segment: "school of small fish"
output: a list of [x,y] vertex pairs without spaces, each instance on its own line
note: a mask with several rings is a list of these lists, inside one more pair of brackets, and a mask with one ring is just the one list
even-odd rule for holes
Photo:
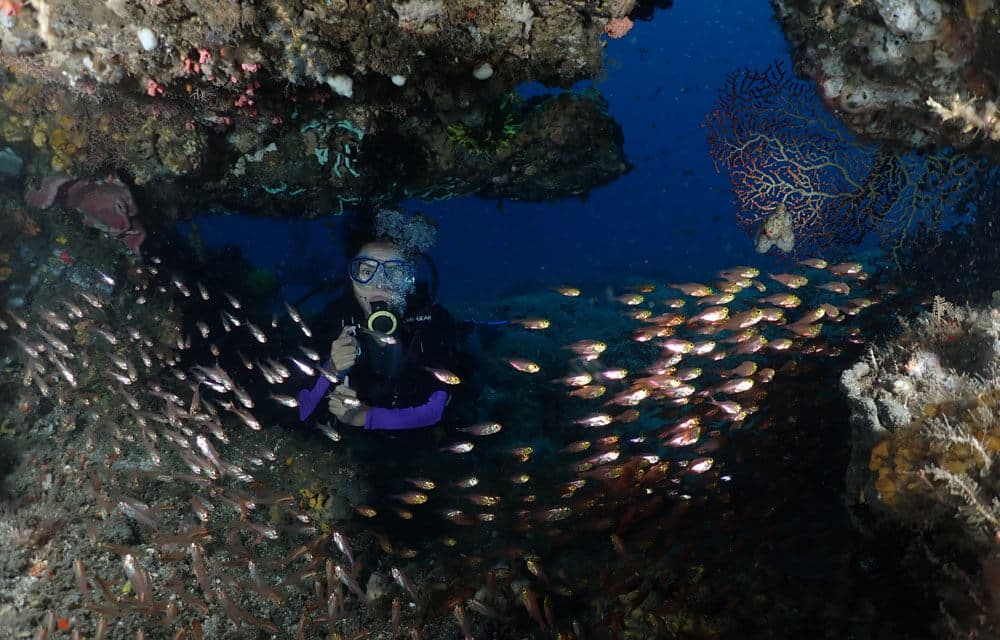
[[[251,318],[238,298],[168,274],[159,259],[119,275],[96,274],[104,293],[81,292],[77,298],[29,311],[4,310],[0,324],[19,353],[24,387],[56,404],[81,427],[72,478],[89,486],[95,514],[89,541],[110,559],[93,567],[76,558],[71,564],[77,590],[91,616],[75,626],[83,637],[105,639],[120,619],[139,619],[142,637],[202,638],[209,615],[223,615],[242,634],[288,637],[366,637],[376,625],[394,636],[420,638],[440,608],[469,639],[479,624],[534,627],[555,637],[580,638],[596,622],[560,615],[560,603],[601,585],[561,563],[552,552],[563,541],[588,536],[611,555],[625,555],[640,545],[641,523],[726,477],[716,438],[727,429],[750,428],[781,375],[793,375],[801,357],[835,355],[845,342],[860,342],[860,331],[848,321],[892,291],[872,292],[861,264],[804,260],[805,272],[762,275],[753,267],[726,268],[710,283],[639,284],[608,298],[634,326],[628,336],[597,335],[562,345],[557,371],[533,354],[495,354],[505,371],[559,394],[573,411],[535,440],[493,419],[459,426],[437,447],[439,456],[497,461],[493,471],[469,467],[463,475],[399,477],[399,491],[353,507],[358,517],[341,528],[323,531],[289,494],[270,490],[262,470],[277,461],[283,432],[272,423],[274,414],[294,421],[297,386],[319,374],[338,381],[320,362],[329,345],[309,344],[312,333],[300,312],[286,303],[283,317]],[[443,537],[399,545],[380,523],[412,519],[424,511],[449,525]],[[408,564],[433,556],[473,568],[446,592],[413,579],[424,565]],[[123,545],[100,538],[97,522],[117,514],[134,524],[138,542]],[[634,342],[656,355],[635,371],[604,359],[622,342]],[[142,328],[116,309],[139,303],[155,307],[156,329]],[[298,333],[302,341],[291,354],[267,351],[276,342],[264,327]],[[202,302],[218,304],[212,317],[184,318],[179,310],[195,291]],[[346,427],[323,420],[317,425],[327,447],[347,446]],[[511,331],[544,332],[559,329],[548,318],[513,318]],[[518,548],[484,542],[485,531],[505,529],[525,536]],[[464,383],[451,370],[428,367],[426,372],[447,389]],[[245,348],[230,354],[226,335],[244,332]],[[582,290],[566,284],[551,294],[581,300]],[[375,596],[376,572],[392,576]],[[192,362],[193,353],[212,354],[211,362]],[[38,637],[56,633],[46,621]],[[294,625],[281,616],[294,610]]]

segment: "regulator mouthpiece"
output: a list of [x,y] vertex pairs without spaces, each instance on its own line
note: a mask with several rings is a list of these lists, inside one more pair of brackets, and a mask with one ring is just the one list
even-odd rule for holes
[[387,302],[383,301],[377,301],[371,303],[372,312],[368,318],[367,323],[367,328],[372,331],[388,335],[392,335],[398,327],[399,321],[397,316],[390,310]]

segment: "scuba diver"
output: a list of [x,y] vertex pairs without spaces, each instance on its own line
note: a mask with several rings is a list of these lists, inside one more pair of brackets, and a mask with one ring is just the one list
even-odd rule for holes
[[321,375],[312,389],[303,389],[299,395],[300,421],[307,421],[325,401],[328,412],[341,423],[369,430],[398,432],[425,428],[440,424],[456,388],[455,379],[446,375],[462,368],[459,329],[448,312],[437,302],[426,284],[417,281],[417,261],[433,243],[437,234],[432,222],[424,217],[385,209],[370,216],[359,216],[357,228],[347,230],[349,291],[327,306],[317,319],[321,344],[330,344],[328,369],[333,372],[338,384]]

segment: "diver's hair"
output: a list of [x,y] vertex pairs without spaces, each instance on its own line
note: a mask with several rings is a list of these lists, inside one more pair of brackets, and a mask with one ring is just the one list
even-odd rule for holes
[[436,242],[437,229],[435,223],[428,217],[420,213],[408,214],[403,211],[391,209],[383,209],[375,211],[361,211],[346,220],[343,229],[345,255],[349,258],[357,254],[364,245],[373,242],[384,241],[392,243],[403,255],[412,260],[430,250]]

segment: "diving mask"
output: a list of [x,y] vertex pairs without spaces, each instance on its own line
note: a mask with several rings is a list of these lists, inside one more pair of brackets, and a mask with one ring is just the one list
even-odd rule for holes
[[382,289],[388,289],[406,293],[412,290],[416,277],[416,270],[410,262],[402,260],[391,260],[381,261],[371,256],[357,256],[349,263],[349,276],[357,283]]

